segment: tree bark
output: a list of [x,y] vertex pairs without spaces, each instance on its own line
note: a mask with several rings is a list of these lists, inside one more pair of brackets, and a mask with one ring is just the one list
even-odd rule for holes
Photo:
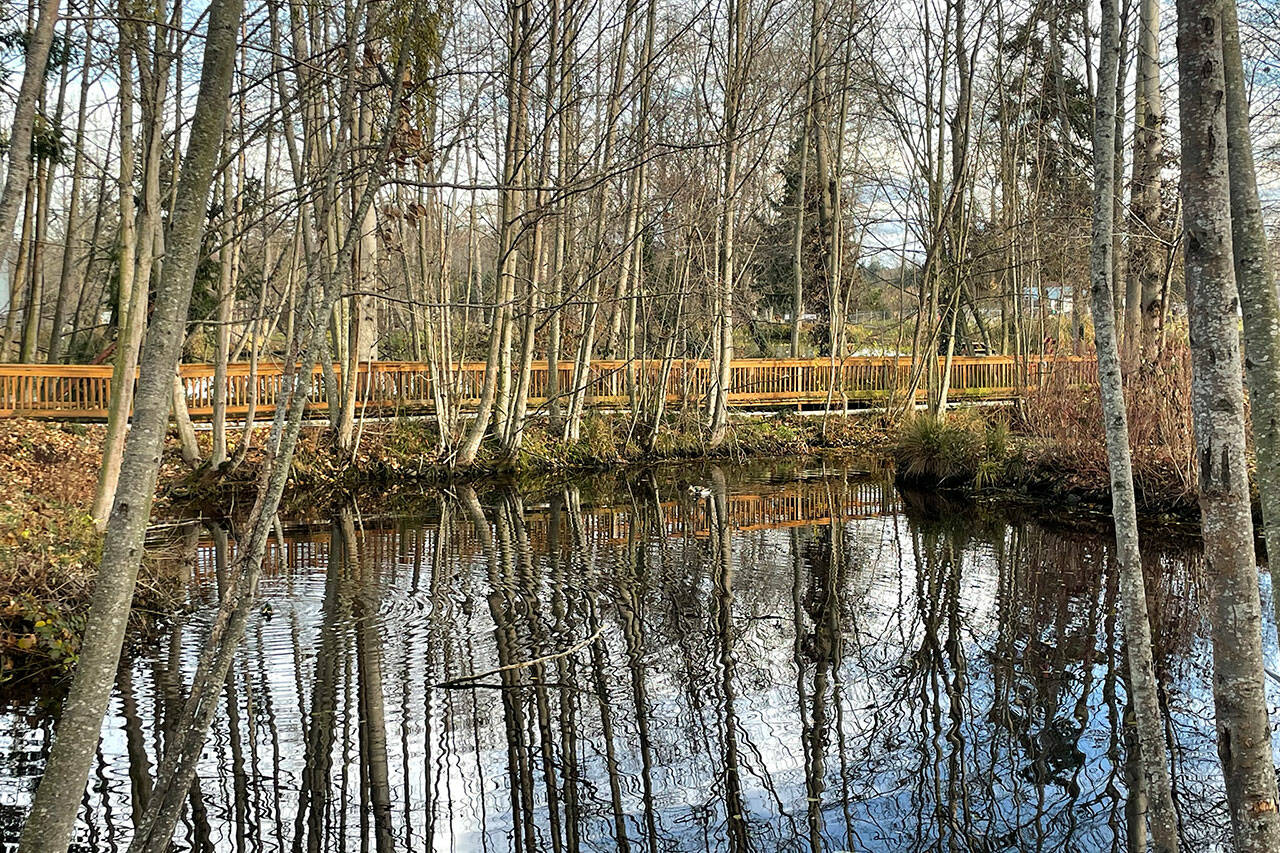
[[[1273,581],[1280,576],[1280,306],[1269,261],[1267,241],[1256,178],[1249,121],[1249,106],[1244,76],[1235,3],[1223,3],[1223,49],[1234,271],[1240,294],[1244,332],[1245,374],[1248,386],[1258,489],[1261,501],[1266,550]],[[1273,604],[1280,618],[1280,595],[1273,594]]]
[[1248,482],[1237,309],[1239,304],[1233,266],[1222,24],[1224,1],[1178,0],[1179,106],[1183,168],[1182,191],[1186,237],[1185,271],[1192,364],[1192,408],[1199,466],[1199,486],[1206,576],[1210,579],[1217,742],[1225,780],[1236,850],[1246,853],[1280,850],[1280,816],[1277,812],[1275,771],[1264,690],[1260,603]]
[[79,208],[85,159],[84,146],[91,77],[94,17],[88,17],[85,22],[85,38],[74,147],[70,186],[57,299],[50,336],[47,363],[54,364],[60,362],[63,354],[63,333],[73,293],[78,293],[85,283],[84,276],[75,260],[80,233]]
[[134,58],[129,39],[120,33],[118,98],[120,105],[120,143],[118,181],[119,205],[119,231],[117,255],[117,336],[110,395],[108,419],[101,467],[92,515],[100,529],[106,524],[118,481],[133,397],[138,343],[142,326],[134,323],[145,317],[147,298],[145,293],[139,301],[134,284],[137,243],[133,180],[135,167],[133,90]]
[[1116,84],[1119,53],[1116,0],[1102,0],[1099,78],[1093,142],[1094,172],[1094,202],[1091,259],[1092,303],[1100,389],[1112,490],[1112,503],[1121,591],[1121,613],[1129,675],[1129,686],[1136,722],[1138,757],[1145,781],[1147,812],[1154,850],[1166,853],[1179,850],[1178,820],[1173,801],[1165,737],[1152,654],[1152,632],[1149,619],[1140,551],[1130,447],[1113,298],[1113,236],[1115,189]]
[[158,289],[155,312],[144,349],[134,424],[126,440],[121,470],[124,488],[115,495],[85,634],[94,641],[84,645],[57,729],[57,737],[19,843],[19,853],[62,853],[68,846],[116,673],[148,523],[170,407],[173,375],[179,357],[204,224],[207,199],[226,114],[243,0],[212,0],[200,85],[168,245],[168,254]]
[[[594,353],[597,319],[599,311],[600,282],[604,272],[602,263],[605,253],[604,240],[608,182],[602,180],[592,196],[587,222],[592,234],[588,247],[589,257],[578,273],[580,279],[584,276],[588,288],[582,312],[582,326],[573,373],[573,385],[569,397],[569,408],[564,437],[570,442],[578,439],[590,384],[590,364]],[[610,90],[606,106],[604,137],[598,162],[599,174],[606,174],[613,166],[613,156],[618,134],[618,124],[626,82],[627,59],[639,0],[626,0]]]
[[37,163],[35,185],[37,202],[35,228],[32,239],[29,284],[19,358],[20,363],[37,363],[44,296],[44,247],[46,243],[52,183],[52,165],[47,157]]
[[[35,28],[26,44],[26,61],[10,127],[6,177],[3,190],[0,194],[0,269],[6,268],[13,243],[13,231],[24,197],[31,170],[31,152],[37,101],[44,87],[45,73],[59,14],[60,0],[42,0]],[[15,288],[21,285],[14,279],[11,286]]]
[[[211,424],[212,439],[209,466],[214,469],[220,468],[227,460],[228,365],[230,357],[233,314],[235,299],[235,219],[234,208],[237,203],[231,188],[232,175],[229,168],[221,177],[222,219],[220,233],[221,245],[218,252],[218,297],[214,328],[215,346],[215,358],[211,394],[212,413]],[[232,151],[232,143],[230,134],[224,131],[224,153]]]
[[0,358],[7,359],[11,350],[18,341],[19,330],[17,320],[23,306],[26,288],[25,284],[28,274],[35,200],[36,196],[35,177],[29,173],[23,195],[23,209],[22,226],[18,242],[17,257],[12,276],[3,339],[0,343]]
[[485,372],[476,417],[468,429],[454,462],[456,467],[465,468],[474,463],[489,426],[489,421],[509,367],[509,345],[512,308],[519,251],[516,245],[520,224],[517,220],[517,187],[524,173],[524,156],[519,150],[521,143],[521,114],[525,104],[524,75],[527,71],[527,53],[529,49],[525,20],[527,12],[521,3],[509,0],[507,9],[509,46],[506,87],[509,106],[504,151],[502,183],[499,193],[500,212],[497,281]]
[[736,277],[736,230],[738,210],[739,127],[745,77],[746,0],[729,0],[724,99],[722,196],[720,207],[720,260],[716,280],[717,321],[715,327],[716,351],[710,408],[710,425],[709,445],[714,448],[723,443],[728,433],[728,396],[731,389],[732,361],[734,352],[733,329],[733,294]]
[[1160,86],[1159,51],[1159,0],[1140,0],[1140,20],[1137,44],[1137,70],[1135,90],[1135,119],[1130,210],[1130,241],[1126,311],[1127,338],[1126,351],[1136,354],[1141,350],[1149,355],[1159,336],[1159,328],[1162,317],[1162,285],[1164,278],[1164,231],[1161,220],[1161,164],[1163,153],[1163,107]]

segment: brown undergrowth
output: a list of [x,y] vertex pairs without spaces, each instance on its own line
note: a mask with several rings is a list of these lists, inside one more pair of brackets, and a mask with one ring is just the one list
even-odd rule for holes
[[[1149,505],[1192,505],[1196,497],[1195,445],[1191,419],[1190,354],[1185,342],[1171,343],[1160,358],[1143,363],[1125,380],[1126,406],[1135,485],[1139,500]],[[1098,385],[1073,386],[1060,377],[1051,377],[1044,386],[1027,391],[1015,429],[1026,439],[1021,448],[1025,474],[1035,482],[1067,492],[1109,494],[1110,479]]]
[[[619,466],[685,459],[737,459],[808,455],[837,451],[854,455],[881,456],[891,430],[885,421],[875,417],[825,418],[789,413],[734,421],[726,441],[716,448],[708,446],[700,417],[672,415],[652,442],[646,441],[641,428],[628,416],[590,413],[584,418],[579,439],[568,443],[539,420],[529,423],[520,452],[511,458],[495,445],[485,445],[475,465],[463,471],[454,470],[442,449],[437,427],[432,421],[406,419],[366,423],[359,431],[355,450],[344,454],[334,448],[329,430],[315,427],[304,431],[295,454],[290,490],[304,494],[313,489],[337,487],[354,491],[373,486],[385,492],[498,475],[533,476],[550,472],[592,471]],[[171,485],[171,497],[245,488],[254,482],[263,455],[255,449],[250,451],[242,468],[215,478],[202,471]],[[263,439],[265,431],[255,433],[255,442]]]
[[[1065,375],[1054,375],[1041,385],[1027,390],[1020,405],[1003,410],[977,409],[952,411],[943,420],[920,414],[906,420],[897,429],[892,447],[899,479],[911,485],[1004,493],[1009,496],[1063,501],[1074,507],[1085,501],[1109,512],[1110,477],[1098,384],[1074,385]],[[1126,404],[1134,477],[1140,508],[1167,520],[1197,521],[1195,449],[1190,402],[1190,354],[1185,342],[1170,344],[1161,358],[1139,365],[1126,379]]]
[[[0,500],[0,681],[64,673],[76,659],[101,551],[101,540],[90,515],[100,462],[103,427],[15,419],[0,422],[0,481],[5,485]],[[154,615],[170,612],[178,601],[175,585],[161,569],[154,555],[144,562],[135,599],[135,631],[146,628]]]

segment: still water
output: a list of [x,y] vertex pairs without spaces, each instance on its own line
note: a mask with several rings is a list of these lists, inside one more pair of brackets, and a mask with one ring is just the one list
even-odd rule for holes
[[[174,848],[204,851],[422,851],[1127,850],[1137,823],[1116,612],[1116,583],[1107,536],[908,494],[855,471],[815,465],[680,468],[604,476],[538,488],[488,487],[425,496],[410,515],[380,515],[353,504],[290,526],[268,556],[256,614],[225,692]],[[123,665],[77,829],[77,850],[123,850],[207,632],[234,534],[207,524],[181,535],[191,566],[190,609],[160,641]],[[1213,739],[1209,648],[1200,608],[1199,563],[1194,551],[1153,537],[1147,555],[1160,675],[1165,685],[1177,800],[1190,850],[1218,849],[1226,831]],[[13,844],[53,728],[48,701],[14,700],[0,710],[0,841]]]

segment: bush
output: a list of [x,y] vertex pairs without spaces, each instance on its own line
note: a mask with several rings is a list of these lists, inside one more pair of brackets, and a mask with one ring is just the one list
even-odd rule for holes
[[[1195,444],[1191,420],[1190,351],[1182,336],[1171,329],[1164,351],[1157,359],[1144,362],[1125,382],[1126,405],[1134,478],[1138,491],[1176,499],[1193,498],[1196,488]],[[1105,491],[1109,489],[1110,478],[1099,390],[1096,381],[1083,386],[1071,384],[1065,376],[1053,373],[1040,387],[1028,389],[1021,411],[1021,429],[1035,444],[1033,465],[1044,472],[1054,472],[1078,486]]]
[[959,412],[939,418],[930,414],[918,414],[906,421],[899,431],[894,449],[899,478],[906,482],[937,486],[959,486],[972,484],[979,488],[989,487],[1001,477],[1008,457],[1008,428],[1002,423],[989,424],[973,412]]

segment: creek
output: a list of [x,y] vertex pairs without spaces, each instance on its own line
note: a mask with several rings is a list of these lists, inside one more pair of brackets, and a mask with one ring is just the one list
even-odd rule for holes
[[[897,490],[891,483],[837,464],[804,462],[669,467],[582,477],[556,486],[458,488],[423,497],[410,513],[381,514],[355,504],[286,523],[267,556],[254,615],[223,696],[174,846],[196,851],[959,850],[1127,851],[1141,805],[1128,727],[1112,542],[1107,533]],[[192,524],[177,534],[190,568],[189,607],[159,639],[123,663],[76,830],[76,851],[123,851],[208,631],[235,537],[216,524]],[[1228,830],[1214,742],[1211,660],[1197,551],[1166,536],[1148,536],[1145,558],[1178,805],[1189,850],[1220,850]],[[0,704],[0,844],[11,850],[50,744],[56,701],[28,696]],[[1274,628],[1267,621],[1268,656],[1275,661]]]

